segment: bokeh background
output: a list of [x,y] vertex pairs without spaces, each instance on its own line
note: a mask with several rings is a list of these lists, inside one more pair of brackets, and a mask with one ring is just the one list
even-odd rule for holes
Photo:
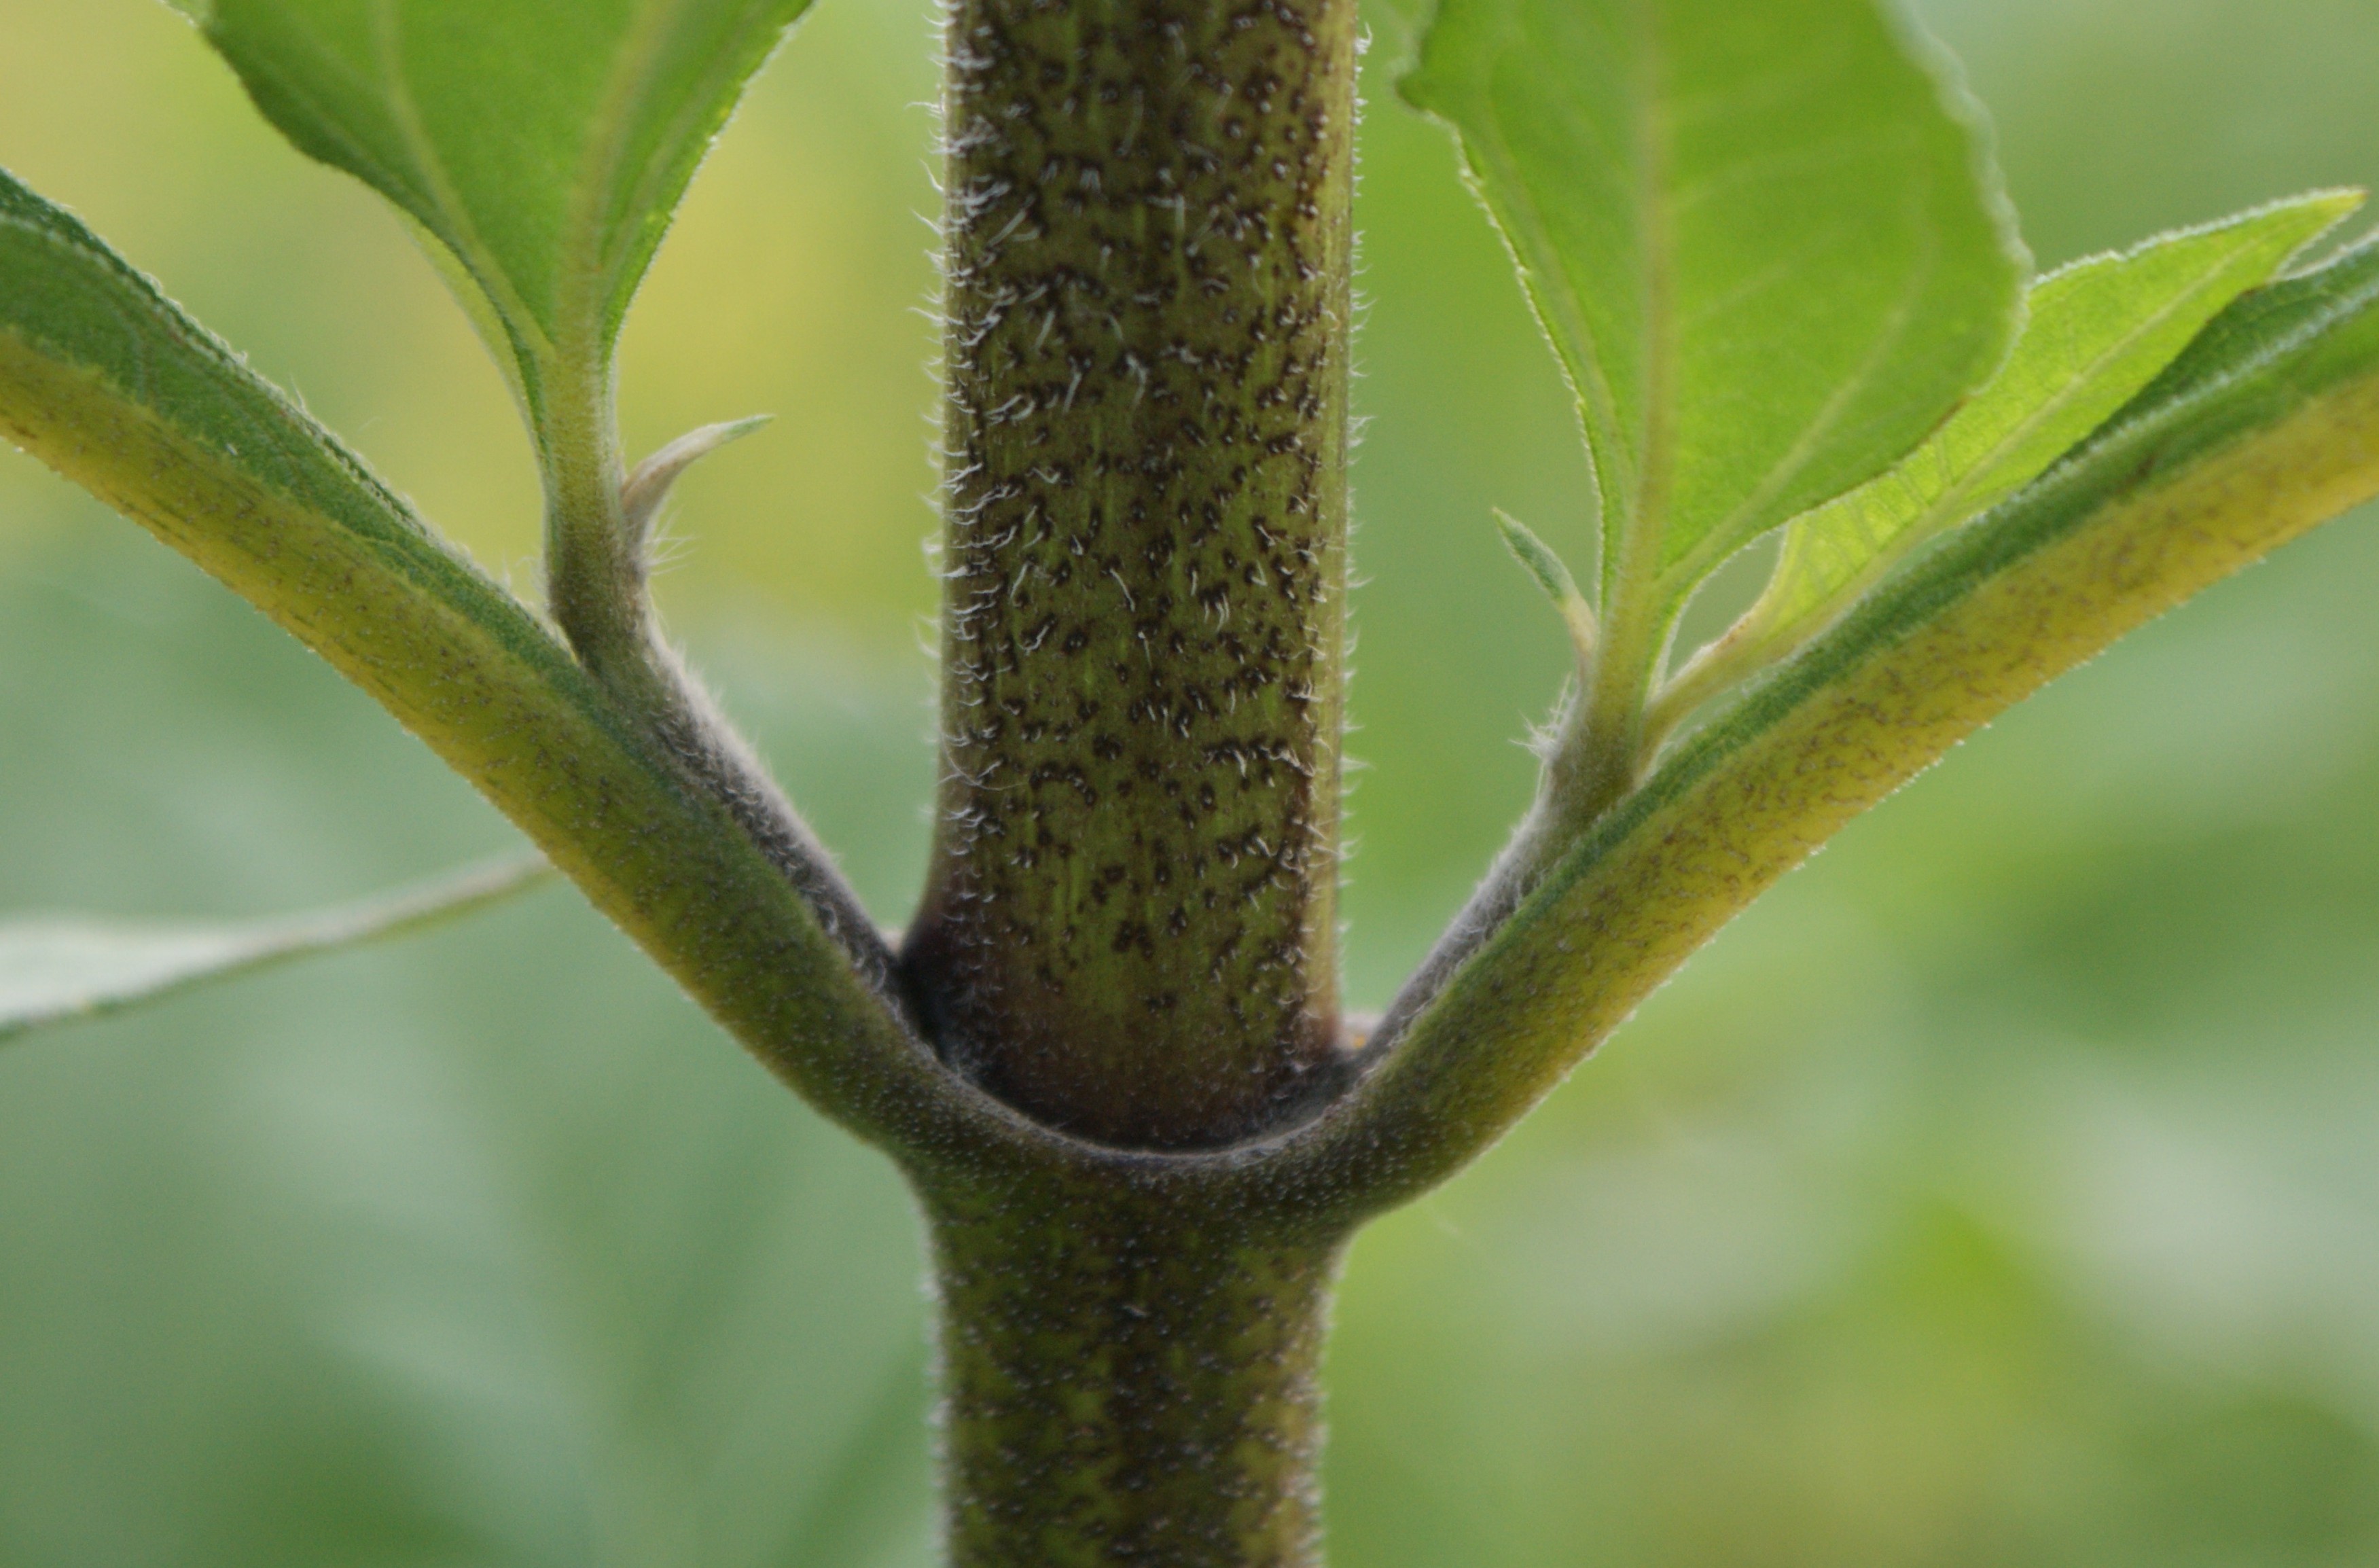
[[[1510,1141],[1443,1193],[1372,1228],[1353,1252],[1331,1363],[1330,1531],[1344,1568],[1862,1564],[2323,1568],[2379,1561],[2379,516],[2363,514],[2293,547],[2017,710],[1860,824],[1728,931]],[[11,1047],[0,1059],[0,1562],[26,1567],[513,1564],[578,1568],[922,1568],[932,1553],[917,1232],[891,1171],[786,1097],[565,889],[406,945],[338,958]],[[666,609],[884,919],[900,919],[921,874],[928,780],[931,17],[923,0],[822,0],[702,175],[627,332],[623,417],[634,446],[755,410],[780,418],[684,484]],[[358,694],[198,573],[16,453],[0,452],[0,910],[255,913],[360,893],[510,844],[511,830]],[[1375,12],[1364,170],[1358,629],[1348,990],[1377,1007],[1481,868],[1531,783],[1519,739],[1561,681],[1563,637],[1487,525],[1497,504],[1584,554],[1586,478],[1556,379],[1442,136],[1398,107],[1386,81],[1410,34],[1392,3]],[[534,590],[534,479],[501,385],[429,270],[370,196],[283,147],[186,27],[152,0],[0,0],[0,163],[74,209],[353,442],[490,568]],[[2047,263],[2313,186],[2379,179],[2379,8],[2366,0],[1928,0],[1922,11],[1990,105],[2031,244]]]

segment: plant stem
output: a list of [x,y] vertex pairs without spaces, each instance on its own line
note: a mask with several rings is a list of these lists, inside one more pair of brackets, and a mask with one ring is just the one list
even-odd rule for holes
[[979,1185],[927,1193],[937,1296],[946,1523],[949,1568],[1080,1568],[1126,1562],[1177,1568],[1319,1568],[1320,1391],[1317,1376],[1330,1292],[1344,1245],[1338,1233],[1286,1234],[1220,1203],[1135,1191],[1089,1176],[1043,1176],[1033,1192],[986,1195]]
[[1371,1039],[1392,1042],[1481,944],[1508,920],[1548,874],[1603,815],[1636,788],[1660,736],[1647,728],[1647,695],[1675,622],[1676,605],[1647,593],[1629,600],[1609,601],[1576,691],[1560,717],[1533,803],[1489,873],[1383,1016]]
[[1574,838],[1636,784],[1644,757],[1646,696],[1653,668],[1664,648],[1668,619],[1638,610],[1605,619],[1579,692],[1566,712],[1547,765],[1534,819],[1541,821],[1550,838],[1562,840]]
[[611,378],[604,356],[582,353],[559,361],[543,391],[536,429],[546,497],[545,543],[549,611],[585,666],[608,688],[642,697],[653,688],[650,628],[642,559],[629,543],[622,514],[621,490],[623,472],[619,455]]
[[1044,1123],[1109,1145],[1208,1148],[1257,1129],[1309,1097],[1334,1060],[1355,29],[1353,0],[959,0],[948,30],[944,781],[933,869],[907,959],[945,1054],[995,1093]]

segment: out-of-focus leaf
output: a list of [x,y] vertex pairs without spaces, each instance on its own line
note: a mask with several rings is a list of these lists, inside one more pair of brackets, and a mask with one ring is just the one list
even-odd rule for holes
[[0,1042],[48,1025],[72,1022],[159,999],[205,982],[234,977],[293,959],[409,933],[478,909],[526,889],[553,874],[541,855],[477,867],[371,899],[298,916],[235,922],[190,923],[134,922],[78,917],[24,917],[0,920]]
[[2041,281],[2031,292],[2027,324],[2005,367],[1938,434],[1887,473],[1789,525],[1775,577],[1753,610],[1682,680],[1681,691],[1696,701],[1809,635],[1914,545],[1989,508],[2036,476],[2151,381],[2216,314],[2361,205],[2361,194],[2330,192],[2281,203],[2203,229],[2159,237],[2127,253],[2084,259]]
[[1534,306],[1576,390],[1601,492],[1605,612],[1622,576],[1663,577],[1672,596],[1754,536],[1871,477],[1921,440],[2001,358],[2012,335],[2023,260],[1966,109],[1870,0],[1444,0],[1403,92],[1456,128],[1469,174],[1514,252]]
[[746,84],[809,0],[210,0],[187,6],[271,121],[306,153],[363,178],[429,232],[466,272],[501,331],[533,419],[543,427],[553,376],[599,380],[621,320],[694,173]]
[[[924,1324],[913,1209],[889,1163],[777,1091],[601,919],[575,899],[540,892],[441,929],[104,1019],[89,1041],[32,1036],[0,1056],[0,1563],[16,1564],[504,1564],[528,1568],[931,1568]],[[54,908],[78,887],[112,887],[154,910],[211,910],[297,879],[319,892],[395,882],[403,867],[501,850],[485,807],[279,633],[129,529],[59,528],[9,538],[0,572],[0,886]],[[780,676],[800,662],[774,640],[754,653],[768,743],[791,754],[839,838],[881,815],[906,830],[931,796],[906,664],[851,656],[831,691]],[[888,901],[909,891],[919,849],[904,832],[893,857],[874,853],[871,889]]]

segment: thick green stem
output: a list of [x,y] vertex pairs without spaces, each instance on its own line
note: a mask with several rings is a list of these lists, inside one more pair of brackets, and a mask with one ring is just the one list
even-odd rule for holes
[[1173,1568],[1319,1568],[1320,1394],[1317,1374],[1332,1281],[1343,1248],[1338,1231],[1284,1235],[1223,1202],[1134,1191],[1105,1176],[1042,1178],[1031,1193],[928,1194],[937,1291],[946,1518],[950,1568],[1071,1568],[1141,1562]]
[[1334,984],[1356,6],[1347,0],[960,0],[949,19],[944,785],[933,874],[908,958],[945,1052],[994,1092],[1044,1122],[1108,1144],[1172,1149],[1217,1145],[1267,1124],[1328,1076],[1337,1031]]

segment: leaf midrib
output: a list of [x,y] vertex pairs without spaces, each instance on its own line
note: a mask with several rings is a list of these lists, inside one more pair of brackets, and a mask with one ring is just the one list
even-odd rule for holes
[[1672,131],[1660,89],[1667,64],[1654,0],[1631,0],[1629,9],[1637,40],[1631,109],[1634,163],[1643,271],[1641,286],[1644,380],[1636,490],[1629,514],[1621,519],[1620,572],[1605,574],[1606,598],[1613,622],[1631,616],[1636,606],[1611,597],[1631,584],[1641,585],[1636,599],[1644,600],[1660,591],[1655,579],[1667,529],[1676,420],[1672,397],[1677,379],[1673,265],[1675,240],[1668,182]]
[[[610,219],[621,170],[644,103],[647,103],[664,51],[657,45],[672,33],[684,10],[684,0],[657,0],[640,6],[613,62],[586,151],[566,229],[573,242],[565,253],[584,259],[565,276],[572,338],[582,332],[599,338],[628,249],[618,246]],[[607,344],[573,343],[574,353],[602,353]]]
[[443,158],[423,123],[405,62],[403,34],[395,0],[375,0],[372,16],[376,59],[396,127],[425,183],[434,205],[446,215],[453,233],[450,240],[525,349],[540,358],[551,356],[551,336],[521,297],[510,274],[495,259],[466,205],[460,199]]
[[[1940,247],[1932,226],[1920,222],[1910,225],[1923,239],[1920,265],[1910,269],[1883,331],[1876,334],[1859,366],[1842,381],[1752,494],[1694,543],[1663,575],[1670,592],[1682,594],[1699,582],[1725,556],[1751,541],[1736,536],[1780,495],[1805,467],[1811,451],[1838,425],[1849,404],[1866,392],[1918,320],[1917,304],[1935,278],[1940,260]],[[1926,192],[1910,192],[1911,207],[1921,208]]]

